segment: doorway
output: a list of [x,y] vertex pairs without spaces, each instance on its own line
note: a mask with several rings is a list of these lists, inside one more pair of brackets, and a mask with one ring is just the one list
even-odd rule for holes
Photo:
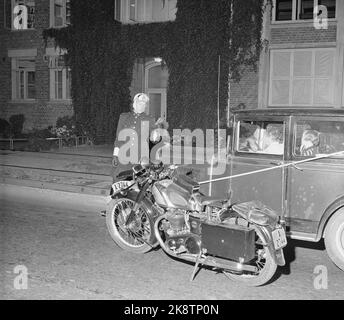
[[156,120],[160,117],[166,119],[167,115],[167,96],[166,94],[169,76],[167,66],[163,65],[159,62],[151,61],[145,65],[145,91],[149,97],[149,104],[148,108],[147,113],[155,118]]

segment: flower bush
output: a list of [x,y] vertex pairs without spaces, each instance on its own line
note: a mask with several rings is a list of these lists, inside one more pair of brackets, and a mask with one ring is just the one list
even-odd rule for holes
[[55,137],[60,138],[63,140],[63,145],[70,146],[74,145],[75,143],[75,139],[79,136],[87,136],[87,132],[83,129],[83,127],[77,124],[74,116],[71,117],[67,116],[63,116],[65,117],[58,118],[56,122],[56,126],[52,128],[51,127],[51,132]]

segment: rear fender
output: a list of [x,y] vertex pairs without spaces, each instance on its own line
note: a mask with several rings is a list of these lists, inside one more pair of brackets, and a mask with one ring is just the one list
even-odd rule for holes
[[285,260],[284,256],[283,249],[275,250],[273,243],[272,234],[270,230],[270,228],[266,227],[256,226],[261,232],[262,237],[269,251],[275,262],[278,266],[284,266],[285,264]]

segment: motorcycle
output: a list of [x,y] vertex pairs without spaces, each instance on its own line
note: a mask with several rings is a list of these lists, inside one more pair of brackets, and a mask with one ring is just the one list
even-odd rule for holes
[[259,286],[267,283],[275,274],[277,267],[285,264],[283,249],[287,244],[286,235],[283,222],[274,211],[258,201],[232,204],[230,199],[214,199],[203,195],[200,191],[200,185],[187,174],[181,174],[176,166],[167,167],[160,163],[141,164],[133,166],[132,170],[122,173],[119,180],[112,185],[110,194],[111,198],[106,211],[106,224],[112,238],[118,246],[125,250],[136,253],[145,253],[159,246],[169,255],[180,260],[191,262],[195,264],[191,277],[192,281],[199,267],[204,267],[223,272],[228,278],[245,284],[249,286]]

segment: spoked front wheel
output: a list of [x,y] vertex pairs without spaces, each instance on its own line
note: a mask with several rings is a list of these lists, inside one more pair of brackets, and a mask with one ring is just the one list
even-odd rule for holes
[[149,245],[154,236],[154,225],[149,215],[144,207],[140,206],[130,224],[126,224],[127,219],[131,211],[135,204],[133,200],[126,198],[120,198],[118,199],[113,199],[108,206],[108,209],[106,215],[106,221],[107,227],[112,238],[118,246],[125,250],[137,253],[143,253],[147,252],[153,248]]

